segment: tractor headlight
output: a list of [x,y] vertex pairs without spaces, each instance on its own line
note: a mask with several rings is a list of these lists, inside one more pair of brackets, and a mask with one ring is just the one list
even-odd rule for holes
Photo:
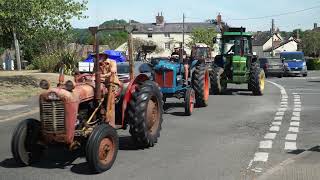
[[46,80],[41,80],[39,84],[40,88],[48,90],[50,87],[50,83]]
[[71,91],[75,88],[75,87],[74,83],[70,80],[68,80],[65,84],[65,86],[66,90]]
[[50,92],[48,95],[48,99],[51,100],[55,101],[56,100],[60,100],[60,97],[54,92]]

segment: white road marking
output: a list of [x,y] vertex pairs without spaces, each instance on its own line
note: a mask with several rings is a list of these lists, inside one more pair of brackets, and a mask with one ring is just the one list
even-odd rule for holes
[[251,167],[253,163],[253,158],[252,161],[251,159],[247,168],[248,171]]
[[289,97],[285,94],[282,94],[282,98],[287,99]]
[[263,137],[266,139],[275,139],[275,138],[277,134],[275,133],[268,133]]
[[281,121],[275,121],[277,122],[272,122],[272,125],[279,126],[281,126],[282,122],[281,124]]
[[285,150],[297,150],[296,142],[285,142]]
[[296,141],[297,137],[297,134],[287,134],[285,140]]
[[273,119],[276,121],[282,121],[283,120],[283,116],[277,116]]
[[250,170],[256,173],[261,173],[263,169],[261,168],[256,168],[258,167],[252,169]]
[[293,112],[292,116],[293,115],[294,116],[298,116],[299,117],[300,116],[300,112]]
[[9,111],[18,109],[29,106],[27,105],[21,105],[15,104],[17,105],[6,105],[0,106],[0,110]]
[[300,102],[300,99],[294,99],[294,102]]
[[299,127],[289,127],[289,130],[287,131],[297,133],[299,132]]
[[284,102],[288,102],[288,99],[283,99],[280,101]]
[[278,110],[279,112],[283,112],[287,111],[287,108],[279,108]]
[[258,162],[256,161],[265,162],[268,160],[269,153],[263,152],[258,152],[256,153],[255,153],[253,161],[254,161]]
[[276,116],[283,116],[284,114],[284,112],[278,112],[277,111]]
[[281,105],[281,108],[287,108],[289,106],[287,105],[283,105],[285,104]]
[[292,111],[299,112],[301,111],[301,108],[294,108],[294,110]]
[[300,121],[300,117],[293,117],[292,116],[291,121]]
[[301,102],[294,102],[295,105],[301,105]]
[[282,105],[288,105],[288,102],[281,102]]
[[273,144],[272,140],[267,140],[265,141],[261,141],[259,145],[259,148],[262,149],[271,149],[272,148],[272,144]]
[[296,108],[301,108],[301,104],[299,105],[297,104],[293,106]]
[[299,127],[300,126],[300,122],[290,122],[290,126],[294,126]]
[[269,130],[273,132],[277,132],[281,129],[280,128],[279,126],[272,126],[272,128],[271,126]]
[[291,93],[294,95],[298,95],[298,93]]

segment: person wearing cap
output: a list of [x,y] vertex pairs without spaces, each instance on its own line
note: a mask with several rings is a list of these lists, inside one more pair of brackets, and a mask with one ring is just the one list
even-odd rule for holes
[[183,53],[183,61],[184,67],[185,77],[184,75],[185,80],[184,84],[187,85],[188,85],[188,80],[189,70],[189,66],[186,52],[184,49],[182,53],[182,48],[179,47],[181,46],[175,45],[174,48],[174,50],[172,54],[171,53],[171,58],[176,59],[178,59],[178,61]]
[[100,53],[100,58],[102,61],[102,78],[105,78],[105,82],[120,86],[121,84],[120,80],[118,79],[117,70],[117,65],[116,61],[109,58],[107,54],[102,53],[101,55]]

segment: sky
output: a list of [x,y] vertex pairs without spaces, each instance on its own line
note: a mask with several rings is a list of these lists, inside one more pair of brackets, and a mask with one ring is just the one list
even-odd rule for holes
[[[219,0],[221,1],[213,0],[140,0],[87,0],[89,1],[87,5],[88,9],[85,13],[88,17],[87,19],[73,19],[72,22],[73,27],[78,28],[85,28],[98,25],[108,20],[116,19],[135,20],[144,23],[151,23],[155,22],[155,17],[159,11],[163,13],[166,22],[182,22],[183,12],[186,16],[186,22],[202,22],[207,19],[215,19],[218,13],[221,13],[223,21],[227,22],[230,26],[244,26],[250,31],[265,31],[270,29],[271,25],[271,19],[275,18],[275,26],[281,30],[288,31],[299,28],[304,30],[307,29],[312,29],[314,23],[318,23],[320,27],[320,0]],[[247,18],[253,18],[273,15],[306,9],[317,6],[316,8],[301,12],[288,14],[283,16],[270,17],[259,19],[252,19],[248,20]]]

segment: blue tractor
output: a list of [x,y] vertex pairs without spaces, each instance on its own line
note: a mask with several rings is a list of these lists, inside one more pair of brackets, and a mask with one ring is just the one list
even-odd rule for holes
[[198,107],[205,107],[208,105],[210,81],[209,72],[206,65],[202,61],[194,60],[190,59],[189,68],[189,76],[188,83],[185,83],[184,74],[184,64],[177,59],[161,58],[154,58],[151,63],[153,67],[154,72],[153,73],[154,80],[160,87],[163,94],[163,99],[166,103],[166,98],[170,98],[174,97],[179,99],[184,98],[185,115],[190,116],[192,113],[195,105]]

